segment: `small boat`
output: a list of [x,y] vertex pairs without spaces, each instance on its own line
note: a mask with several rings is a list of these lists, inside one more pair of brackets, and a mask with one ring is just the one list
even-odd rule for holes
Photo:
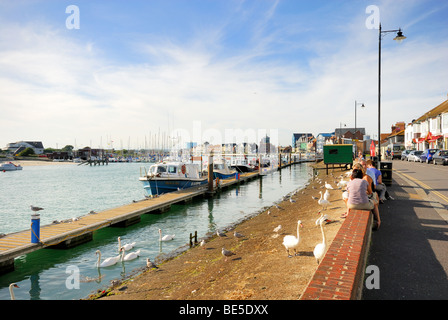
[[275,156],[274,158],[263,158],[260,167],[259,174],[262,176],[266,175],[273,172],[278,169],[278,161]]
[[[214,179],[218,178],[221,180],[232,178],[234,178],[237,171],[234,169],[230,169],[227,164],[227,162],[223,159],[217,159],[213,161],[213,177]],[[206,173],[208,170],[208,164],[204,164]]]
[[191,187],[207,184],[208,181],[207,176],[202,176],[199,164],[187,163],[179,161],[165,161],[152,165],[149,169],[149,171],[142,174],[142,170],[139,179],[142,183],[147,196],[151,197],[152,196],[159,195]]
[[0,171],[10,171],[21,170],[23,169],[21,165],[16,165],[11,162],[7,163],[4,163],[0,165]]
[[[255,164],[252,164],[252,160],[248,159],[246,155],[243,156],[245,157],[236,157],[232,158],[230,168],[234,169],[238,172],[252,172],[256,170]],[[256,160],[255,158],[255,162],[256,164]]]

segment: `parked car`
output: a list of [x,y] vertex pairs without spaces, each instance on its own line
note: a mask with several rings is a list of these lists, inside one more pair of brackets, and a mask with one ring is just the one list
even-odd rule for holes
[[412,150],[403,150],[401,156],[401,158],[402,162],[403,160],[407,160],[407,157],[411,151]]
[[432,163],[432,159],[433,155],[440,149],[426,149],[420,156],[420,162]]
[[412,161],[417,162],[415,161],[420,161],[420,155],[423,154],[423,151],[414,150],[412,151],[411,151],[407,157],[407,161]]
[[448,164],[448,150],[438,150],[433,156],[433,164],[440,164],[444,165]]

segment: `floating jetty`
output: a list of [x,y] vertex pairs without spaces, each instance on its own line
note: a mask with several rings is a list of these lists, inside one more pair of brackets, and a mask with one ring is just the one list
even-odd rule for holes
[[[95,213],[92,212],[86,215],[67,222],[49,224],[40,227],[40,235],[38,243],[31,243],[33,229],[8,234],[0,237],[0,275],[14,270],[14,260],[18,257],[43,248],[68,249],[81,244],[92,240],[94,231],[107,227],[125,227],[140,222],[141,215],[146,214],[159,214],[168,211],[173,204],[186,204],[199,197],[212,197],[215,193],[240,183],[244,183],[259,177],[259,171],[242,173],[237,177],[220,181],[218,186],[213,185],[194,187],[165,194],[152,198],[134,202],[129,204]],[[281,165],[279,169],[298,163],[307,162],[314,162],[314,160],[301,160]]]

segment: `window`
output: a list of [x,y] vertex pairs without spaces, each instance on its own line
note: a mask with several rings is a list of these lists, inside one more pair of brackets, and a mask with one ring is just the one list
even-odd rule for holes
[[177,168],[174,166],[168,166],[168,173],[173,174],[175,174],[177,172]]
[[157,172],[160,173],[165,173],[166,171],[166,167],[164,166],[158,166],[157,168]]

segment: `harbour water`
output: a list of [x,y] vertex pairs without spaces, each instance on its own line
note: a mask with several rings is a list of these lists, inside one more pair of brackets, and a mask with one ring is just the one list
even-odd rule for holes
[[[189,242],[189,234],[197,231],[199,237],[226,227],[248,217],[281,200],[283,196],[304,186],[310,177],[311,167],[305,163],[291,166],[266,176],[224,191],[209,199],[198,199],[186,205],[173,205],[170,211],[160,214],[149,214],[141,216],[141,222],[126,228],[106,228],[96,231],[92,241],[68,250],[44,249],[16,258],[14,272],[0,276],[0,300],[10,299],[8,287],[13,281],[20,286],[13,291],[17,300],[39,299],[81,299],[96,291],[108,287],[112,280],[124,278],[144,267],[148,257],[153,261],[158,260],[184,246]],[[0,184],[2,188],[0,212],[0,233],[8,233],[30,228],[31,204],[45,208],[41,213],[41,225],[50,223],[55,220],[63,220],[84,215],[93,210],[98,211],[126,204],[144,197],[142,185],[138,180],[140,166],[150,167],[148,163],[111,163],[107,166],[78,166],[74,165],[38,166],[25,167],[22,171],[0,173]],[[138,259],[109,267],[98,269],[95,264],[97,260],[96,249],[102,252],[102,259],[118,255],[118,236],[122,238],[122,243],[137,242],[136,247],[131,251],[142,250]],[[158,231],[159,227],[163,234],[175,234],[175,240],[160,243]]]

